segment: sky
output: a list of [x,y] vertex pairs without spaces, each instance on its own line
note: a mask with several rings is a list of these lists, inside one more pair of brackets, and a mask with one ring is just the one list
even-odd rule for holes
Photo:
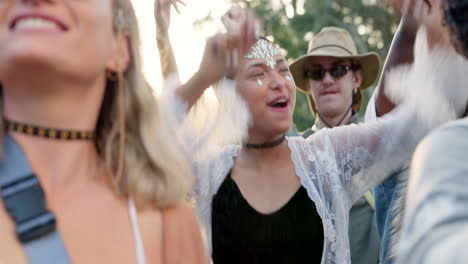
[[[215,18],[221,17],[229,8],[228,0],[184,0],[187,6],[180,6],[180,15],[172,9],[171,18],[170,31],[169,32],[180,74],[181,80],[183,82],[187,81],[198,68],[203,52],[206,38],[214,34],[222,28],[220,22],[212,23],[204,23],[202,27],[195,27],[192,23],[205,17],[210,13]],[[142,41],[142,52],[146,77],[157,92],[160,91],[162,83],[161,79],[159,59],[155,37],[154,8],[154,0],[132,0],[139,21]]]

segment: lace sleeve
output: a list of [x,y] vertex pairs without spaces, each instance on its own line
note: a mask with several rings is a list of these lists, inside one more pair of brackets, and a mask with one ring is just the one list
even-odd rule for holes
[[404,161],[408,160],[419,139],[423,137],[428,129],[418,128],[418,120],[408,113],[404,106],[400,106],[388,115],[375,121],[357,125],[344,126],[331,129],[325,129],[311,136],[307,140],[315,157],[313,160],[318,163],[316,167],[320,168],[320,174],[324,177],[331,177],[338,176],[339,180],[335,182],[339,185],[333,188],[344,188],[350,206],[371,187],[379,183],[394,170],[398,169]]
[[173,132],[175,147],[180,148],[193,168],[194,175],[193,180],[194,185],[193,192],[194,196],[200,196],[201,192],[209,192],[210,187],[217,176],[223,172],[225,166],[229,166],[236,148],[232,146],[240,143],[247,133],[250,116],[245,103],[236,92],[234,80],[222,80],[213,89],[207,90],[204,94],[189,111],[187,104],[178,97],[176,92],[180,84],[175,80],[168,80],[165,88],[159,98],[160,111],[165,125]]
[[328,177],[338,176],[336,189],[343,187],[351,205],[370,188],[383,180],[406,161],[410,159],[416,145],[432,128],[453,119],[464,110],[468,96],[468,90],[462,84],[467,83],[468,62],[463,58],[452,51],[441,48],[428,49],[424,28],[418,34],[415,46],[415,61],[413,65],[405,65],[396,69],[388,76],[386,86],[388,96],[401,105],[382,118],[363,124],[346,126],[323,130],[307,139],[310,145],[318,167],[323,167]]

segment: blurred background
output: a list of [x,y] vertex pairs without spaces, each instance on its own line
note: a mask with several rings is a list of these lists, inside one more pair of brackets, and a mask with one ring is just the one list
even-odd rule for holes
[[[220,18],[228,9],[234,3],[250,8],[263,20],[265,36],[280,45],[287,59],[291,61],[307,52],[308,40],[324,26],[335,26],[347,29],[353,36],[360,52],[375,51],[385,60],[393,35],[397,29],[399,18],[395,16],[393,11],[385,7],[382,0],[184,0],[186,6],[180,6],[180,15],[172,9],[170,29],[170,37],[174,50],[182,81],[186,81],[197,69],[201,59],[206,38],[223,30]],[[153,8],[154,0],[133,0],[141,27],[143,44],[142,48],[144,56],[145,70],[148,79],[158,93],[162,88],[159,60],[155,38],[155,29]],[[305,96],[298,91],[294,120],[299,132],[312,126],[314,120],[309,110]],[[370,88],[363,95],[364,106],[360,109],[362,113],[374,88]]]

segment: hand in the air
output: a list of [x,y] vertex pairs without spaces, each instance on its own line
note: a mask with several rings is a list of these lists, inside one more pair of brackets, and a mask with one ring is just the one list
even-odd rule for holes
[[198,73],[207,83],[211,84],[225,77],[233,78],[237,71],[237,66],[245,54],[247,54],[252,45],[256,42],[256,28],[259,23],[254,14],[238,6],[234,6],[223,16],[222,20],[226,28],[226,33],[217,35],[208,39],[202,61]]
[[185,7],[185,3],[181,0],[155,0],[154,13],[157,26],[158,27],[163,30],[167,31],[169,27],[170,23],[170,11],[172,5],[175,8],[176,12],[180,14],[178,4],[184,5]]
[[407,16],[411,16],[417,19],[420,18],[423,12],[424,4],[425,6],[424,0],[384,0],[385,4],[393,8],[395,11],[400,13],[400,15]]

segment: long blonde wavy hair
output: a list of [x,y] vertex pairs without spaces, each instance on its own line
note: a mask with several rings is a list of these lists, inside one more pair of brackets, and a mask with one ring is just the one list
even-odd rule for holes
[[[95,141],[98,153],[105,163],[106,170],[110,172],[107,180],[111,183],[116,193],[133,198],[139,208],[144,207],[163,208],[179,202],[186,198],[189,190],[191,170],[184,154],[178,148],[169,130],[163,123],[155,96],[152,89],[143,76],[142,65],[140,53],[140,38],[136,16],[130,0],[112,0],[114,33],[126,36],[129,45],[130,61],[124,72],[116,74],[115,78],[108,79],[96,129],[96,137]],[[0,137],[4,134],[3,127],[3,121],[0,117]]]

